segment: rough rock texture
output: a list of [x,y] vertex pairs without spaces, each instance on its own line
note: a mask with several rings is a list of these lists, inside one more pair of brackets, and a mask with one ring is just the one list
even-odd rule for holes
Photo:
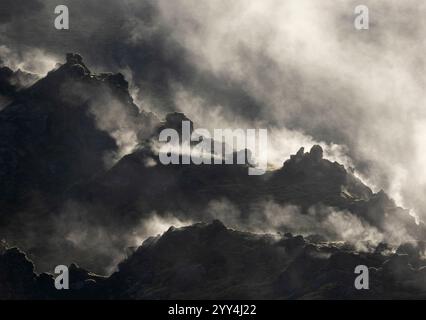
[[[281,169],[268,173],[264,176],[247,176],[247,165],[162,165],[157,155],[146,148],[140,149],[124,157],[110,170],[87,183],[78,184],[70,191],[70,197],[79,203],[94,205],[101,210],[92,214],[119,216],[122,224],[122,217],[126,216],[128,225],[136,224],[139,218],[155,210],[159,215],[174,212],[183,220],[188,217],[197,220],[207,220],[213,218],[205,214],[206,209],[212,201],[227,199],[241,211],[240,221],[241,225],[250,220],[249,215],[260,201],[270,200],[282,206],[293,205],[301,209],[301,214],[307,214],[310,209],[320,205],[348,212],[382,232],[387,232],[387,222],[406,230],[408,236],[422,241],[426,235],[424,224],[417,225],[407,210],[400,208],[382,191],[376,194],[340,164],[322,158],[322,148],[315,145],[309,153],[302,150],[285,162]],[[155,165],[146,165],[149,158]]]
[[[35,275],[32,264],[23,253],[16,249],[3,249],[0,253],[0,299],[195,299],[400,299],[405,298],[426,299],[426,283],[425,279],[426,261],[419,256],[424,253],[424,243],[415,243],[400,249],[395,253],[356,253],[340,243],[312,242],[300,236],[285,235],[278,238],[268,235],[257,235],[227,229],[219,220],[208,224],[201,223],[178,229],[172,227],[161,236],[149,238],[131,255],[118,265],[118,270],[108,278],[96,276],[72,264],[70,268],[70,290],[57,291],[54,287],[52,274]],[[370,269],[370,290],[356,290],[354,286],[355,275],[354,270],[357,265],[365,265]]]
[[37,76],[33,74],[25,72],[19,69],[15,71],[12,70],[6,66],[0,66],[0,111],[13,101],[17,96],[19,91],[25,88],[30,86],[38,80]]
[[[154,115],[140,111],[133,101],[128,90],[128,84],[121,74],[92,74],[78,54],[68,54],[66,63],[59,66],[45,77],[28,88],[15,92],[12,102],[0,112],[0,231],[3,237],[26,250],[37,259],[44,247],[54,248],[59,240],[53,236],[56,232],[58,220],[53,209],[64,202],[64,193],[71,187],[79,182],[89,180],[108,169],[113,164],[113,158],[121,153],[120,136],[133,131],[136,144],[157,121]],[[52,243],[46,243],[47,235],[52,235]],[[9,87],[1,86],[4,91]]]

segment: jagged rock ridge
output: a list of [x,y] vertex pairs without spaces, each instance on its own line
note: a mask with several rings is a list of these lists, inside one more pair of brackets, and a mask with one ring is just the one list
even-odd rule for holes
[[[161,236],[150,238],[130,256],[118,266],[118,271],[107,278],[92,274],[73,264],[70,268],[70,290],[59,291],[54,288],[52,275],[47,274],[35,275],[32,264],[20,250],[3,248],[0,252],[0,299],[188,299],[392,299],[399,298],[424,299],[426,295],[426,284],[425,279],[426,261],[421,258],[426,245],[422,242],[401,246],[394,254],[384,246],[371,253],[356,253],[341,244],[323,243],[288,234],[278,238],[267,235],[256,235],[227,229],[219,220],[208,224],[199,224],[179,229],[171,228]],[[357,265],[368,265],[370,272],[370,290],[356,290],[354,286],[354,270]]]

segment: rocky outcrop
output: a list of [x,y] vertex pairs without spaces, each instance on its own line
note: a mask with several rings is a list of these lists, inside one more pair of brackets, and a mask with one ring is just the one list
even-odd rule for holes
[[105,160],[108,155],[118,151],[119,143],[113,135],[114,129],[109,123],[116,113],[124,120],[116,125],[123,127],[125,122],[129,124],[130,130],[134,130],[136,135],[144,129],[144,120],[149,127],[151,121],[146,113],[141,113],[133,102],[128,90],[128,85],[121,74],[104,74],[100,75],[92,74],[78,54],[67,54],[67,61],[28,89],[20,91],[11,104],[0,113],[0,131],[2,138],[0,145],[0,177],[0,189],[8,191],[0,196],[0,202],[12,202],[35,193],[51,196],[57,196],[76,182],[89,179],[106,168]]
[[14,71],[6,66],[0,66],[0,111],[13,101],[17,96],[19,91],[30,86],[38,80],[38,76],[21,70]]
[[[314,243],[300,236],[285,235],[279,239],[269,235],[257,235],[228,229],[219,220],[211,223],[201,223],[182,228],[171,228],[161,236],[149,238],[125,260],[120,263],[116,272],[107,278],[97,276],[73,264],[69,266],[70,276],[70,289],[58,291],[54,287],[52,274],[34,274],[33,266],[23,253],[16,249],[7,249],[0,252],[0,299],[218,299],[392,299],[401,298],[426,299],[426,283],[424,279],[426,264],[417,254],[383,253],[359,253],[351,250],[340,243]],[[354,285],[355,275],[354,270],[359,264],[369,267],[369,290],[357,290]],[[417,248],[424,254],[424,247],[410,243],[411,248]]]
[[[46,261],[46,256],[39,253],[50,251],[39,248],[51,247],[49,242],[70,246],[57,229],[57,207],[65,203],[64,193],[72,186],[83,181],[87,181],[107,170],[126,146],[125,136],[135,137],[133,144],[143,140],[147,131],[152,133],[152,127],[158,122],[153,115],[142,111],[134,104],[128,90],[128,84],[121,74],[95,74],[90,71],[79,54],[68,54],[65,62],[33,85],[15,92],[12,100],[0,113],[0,233],[5,238],[24,249],[37,252],[41,262]],[[11,72],[5,69],[1,69],[10,77]],[[38,237],[29,236],[30,233],[42,235]],[[48,239],[43,235],[49,235]]]

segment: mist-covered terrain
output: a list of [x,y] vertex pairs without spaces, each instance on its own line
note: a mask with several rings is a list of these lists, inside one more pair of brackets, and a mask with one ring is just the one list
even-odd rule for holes
[[[422,1],[365,1],[370,10],[370,29],[361,31],[353,29],[354,1],[344,2],[303,0],[269,1],[115,1],[81,0],[63,1],[70,9],[70,30],[56,30],[53,26],[55,1],[4,1],[0,2],[0,258],[0,299],[104,299],[329,299],[425,298],[425,188],[424,159],[425,114],[424,5]],[[247,175],[252,163],[217,165],[176,164],[164,165],[159,158],[159,132],[170,127],[181,133],[182,121],[190,121],[192,131],[198,128],[214,129],[263,128],[268,130],[267,167],[265,175]],[[57,291],[53,285],[53,271],[57,265],[70,265],[71,290]],[[370,290],[354,289],[354,268],[364,264],[370,269]],[[254,150],[233,150],[222,158],[236,159],[239,153],[255,155]],[[210,145],[227,151],[227,145],[211,140]]]
[[[325,241],[319,237],[294,236],[288,233],[279,237],[248,233],[227,229],[220,221],[216,220],[209,224],[197,224],[177,229],[172,227],[161,236],[149,238],[140,247],[118,266],[118,270],[109,277],[103,277],[89,272],[74,264],[69,265],[70,290],[55,290],[53,275],[44,273],[34,274],[34,267],[24,253],[15,248],[6,249],[3,245],[0,252],[0,298],[5,299],[189,299],[422,299],[426,298],[424,243],[402,245],[395,252],[385,244],[378,245],[373,252],[358,252],[346,244]],[[369,265],[370,277],[370,290],[356,290],[353,284],[354,280],[353,268],[357,265]]]
[[[4,239],[0,267],[2,271],[2,298],[135,298],[139,299],[178,298],[387,298],[423,292],[423,265],[425,226],[400,207],[383,191],[375,193],[356,176],[353,169],[325,159],[322,147],[316,144],[307,152],[301,148],[278,168],[259,176],[247,175],[248,164],[214,165],[164,165],[158,160],[158,132],[163,128],[178,128],[183,120],[191,121],[182,113],[169,113],[162,122],[153,114],[139,109],[134,103],[123,74],[93,74],[78,54],[67,54],[66,61],[30,86],[16,90],[14,100],[0,112],[2,136],[1,160],[1,233]],[[353,288],[353,270],[359,264],[365,264],[372,270],[375,289],[363,295]],[[60,294],[54,289],[52,276],[45,273],[62,264],[71,265],[72,291]],[[129,153],[122,155],[129,142],[117,138],[130,135],[136,142]]]

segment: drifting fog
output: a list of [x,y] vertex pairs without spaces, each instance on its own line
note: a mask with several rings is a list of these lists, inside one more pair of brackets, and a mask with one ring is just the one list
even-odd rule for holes
[[[422,168],[426,155],[424,144],[426,129],[424,106],[425,100],[425,62],[424,58],[426,29],[424,23],[425,4],[420,1],[396,2],[384,1],[364,2],[370,9],[370,30],[356,31],[353,26],[353,10],[359,3],[355,1],[306,1],[233,1],[231,6],[228,1],[178,1],[172,9],[166,0],[160,5],[163,19],[175,23],[174,36],[189,52],[197,67],[227,81],[237,83],[260,104],[256,117],[281,130],[279,143],[291,145],[295,151],[294,139],[304,145],[309,144],[311,137],[316,141],[346,146],[350,157],[369,183],[390,193],[398,203],[414,209],[423,218],[426,174]],[[239,119],[238,115],[230,116],[228,106],[212,106],[218,115],[235,123]],[[190,114],[194,105],[186,101],[179,106]],[[283,150],[282,159],[289,155],[285,147],[278,150]],[[205,102],[205,108],[211,107]]]
[[12,15],[0,15],[1,58],[5,64],[42,74],[54,65],[55,58],[60,62],[65,51],[78,51],[99,70],[122,70],[132,78],[135,97],[140,106],[162,115],[168,111],[178,109],[183,111],[201,127],[269,127],[273,150],[279,150],[279,154],[271,153],[272,162],[278,164],[302,145],[307,147],[318,142],[325,146],[329,154],[347,164],[350,160],[341,158],[347,153],[360,174],[376,189],[385,189],[402,205],[413,209],[420,217],[424,217],[426,173],[422,168],[426,155],[424,144],[426,115],[424,103],[426,31],[424,17],[426,4],[422,0],[396,1],[362,1],[370,10],[370,30],[356,31],[353,26],[354,8],[361,3],[354,1],[274,0],[198,1],[194,0],[122,1],[63,1],[70,9],[70,31],[57,31],[53,27],[55,1],[2,1],[2,7]]
[[383,241],[394,247],[406,242],[411,242],[415,240],[408,233],[398,222],[391,219],[385,220],[382,232],[364,220],[344,210],[340,210],[322,205],[310,207],[307,213],[303,214],[298,206],[290,205],[282,206],[271,200],[265,200],[251,207],[248,219],[242,219],[242,213],[237,206],[225,199],[210,201],[205,213],[210,217],[224,222],[228,227],[256,233],[283,234],[290,232],[295,235],[311,236],[319,234],[324,241],[340,241],[352,245],[357,251],[370,251]]

